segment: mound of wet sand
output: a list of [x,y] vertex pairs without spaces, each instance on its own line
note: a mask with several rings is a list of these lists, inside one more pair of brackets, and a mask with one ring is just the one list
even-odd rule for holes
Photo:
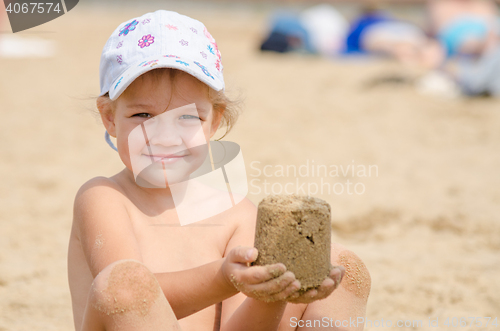
[[301,292],[308,289],[318,287],[328,275],[331,268],[330,259],[331,233],[331,226],[330,205],[323,200],[308,196],[286,195],[273,195],[264,199],[259,203],[256,227],[255,246],[259,252],[258,258],[255,262],[256,265],[265,265],[277,263],[283,263],[289,271],[293,272],[301,284]]

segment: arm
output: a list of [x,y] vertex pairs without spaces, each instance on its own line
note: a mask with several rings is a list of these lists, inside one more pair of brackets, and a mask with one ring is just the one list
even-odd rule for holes
[[[240,264],[240,270],[236,268],[232,270],[240,271],[235,276],[235,286],[242,292],[222,302],[221,331],[228,331],[277,330],[281,321],[288,302],[299,303],[311,303],[328,297],[340,282],[344,272],[342,267],[332,269],[330,274],[317,289],[311,289],[304,293],[298,292],[300,283],[291,272],[287,271],[283,264],[277,264],[265,266],[255,266],[249,267],[244,264]],[[225,255],[229,251],[228,260],[235,260],[231,257],[238,248],[233,249],[234,245],[242,244],[249,247],[253,246],[256,217],[255,206],[249,202],[244,200],[240,209],[241,213],[235,217],[240,221],[236,230],[227,245]],[[257,257],[256,249],[245,262],[254,262]],[[274,276],[279,269],[279,277]],[[239,260],[244,262],[244,258]]]
[[[218,303],[238,293],[238,291],[226,278],[222,273],[222,269],[225,259],[220,259],[208,264],[191,269],[175,272],[155,274],[158,281],[177,318],[180,319],[190,315],[207,307]],[[175,287],[170,285],[175,283]]]
[[[247,296],[241,293],[223,301],[221,319],[221,331],[231,330],[230,331],[254,330],[258,331],[273,330],[277,330],[287,304],[286,301],[279,301],[268,303]],[[226,248],[224,257],[234,248],[239,245],[253,248],[256,218],[256,208],[249,200],[243,199],[240,203],[238,215],[236,217],[240,220],[237,227]]]
[[131,259],[143,262],[127,209],[124,202],[124,198],[117,185],[107,178],[94,178],[82,186],[76,197],[74,207],[74,223],[77,235],[81,243],[86,260],[94,279],[107,265],[119,260]]
[[[118,186],[110,180],[105,178],[96,178],[85,184],[78,193],[75,201],[74,212],[74,220],[79,238],[90,270],[94,278],[108,265],[118,260],[131,259],[143,262],[142,257],[129,214],[126,207],[126,201]],[[181,318],[228,298],[238,292],[230,282],[223,275],[221,269],[225,259],[221,259],[211,263],[195,268],[177,272],[155,274],[166,297],[172,307],[177,318]]]

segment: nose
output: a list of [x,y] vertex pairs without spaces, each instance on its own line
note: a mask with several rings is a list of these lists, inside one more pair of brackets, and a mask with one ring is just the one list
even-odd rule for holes
[[173,146],[177,146],[182,145],[182,138],[178,128],[175,124],[173,118],[169,118],[168,116],[156,116],[149,120],[147,120],[152,122],[147,124],[154,124],[152,125],[145,125],[144,127],[146,136],[149,141],[150,145]]

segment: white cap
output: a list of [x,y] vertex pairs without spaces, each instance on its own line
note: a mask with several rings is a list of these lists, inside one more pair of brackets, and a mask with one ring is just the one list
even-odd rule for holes
[[215,41],[202,23],[189,17],[171,11],[159,10],[120,24],[108,40],[102,52],[100,66],[100,96],[109,92],[110,100],[116,100],[135,79],[146,72],[158,68],[174,68],[188,73],[215,90],[219,91],[224,89],[223,68],[221,62],[221,55]]

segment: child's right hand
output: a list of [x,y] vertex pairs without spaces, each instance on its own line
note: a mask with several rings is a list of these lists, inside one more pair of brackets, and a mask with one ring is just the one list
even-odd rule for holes
[[231,283],[239,291],[249,297],[267,302],[281,301],[286,299],[297,292],[300,287],[300,283],[291,271],[286,271],[285,265],[281,263],[263,266],[250,266],[250,263],[256,260],[258,253],[257,248],[238,246],[231,250],[227,256],[222,266],[222,271],[227,281]]

